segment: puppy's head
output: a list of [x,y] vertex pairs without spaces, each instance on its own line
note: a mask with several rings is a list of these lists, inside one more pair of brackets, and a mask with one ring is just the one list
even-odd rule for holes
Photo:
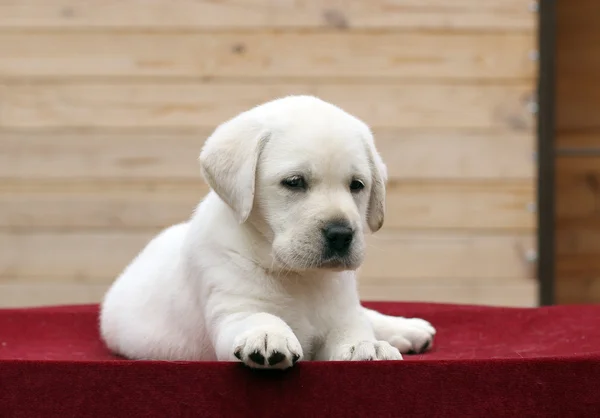
[[203,175],[211,187],[234,211],[240,223],[249,222],[271,242],[273,260],[279,267],[295,271],[319,268],[341,270],[358,268],[364,257],[364,233],[366,229],[375,232],[382,227],[384,219],[386,168],[375,147],[373,137],[368,127],[361,121],[333,105],[311,96],[291,96],[263,104],[241,114],[219,126],[207,140],[200,156]]

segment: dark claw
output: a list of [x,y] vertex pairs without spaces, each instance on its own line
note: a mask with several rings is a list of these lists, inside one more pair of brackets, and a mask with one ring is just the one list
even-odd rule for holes
[[418,354],[414,351],[416,350],[410,350],[406,353],[409,355],[411,355]]
[[431,344],[431,340],[429,340],[421,347],[420,352],[422,353],[426,351],[430,346]]
[[276,351],[274,351],[270,356],[268,359],[268,362],[270,366],[276,365],[277,364],[283,361],[286,357],[283,353]]
[[239,349],[234,352],[234,356],[240,360],[241,360],[241,349]]
[[297,354],[293,354],[293,356],[292,361],[294,365],[300,358],[301,357]]
[[265,363],[265,359],[263,355],[257,351],[255,351],[249,355],[249,358],[255,363],[260,365],[264,365]]

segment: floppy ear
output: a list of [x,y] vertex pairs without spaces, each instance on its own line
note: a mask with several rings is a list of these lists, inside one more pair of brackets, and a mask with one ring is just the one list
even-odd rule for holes
[[378,231],[383,226],[385,214],[385,204],[387,173],[387,168],[375,147],[373,139],[367,140],[367,150],[370,162],[372,175],[372,183],[367,214],[367,223],[370,229],[373,233]]
[[249,113],[245,112],[220,125],[206,141],[200,154],[199,159],[203,176],[209,185],[216,193],[235,213],[239,222],[242,223],[246,221],[252,209],[254,200],[256,169],[259,157],[262,149],[269,136],[269,132]]

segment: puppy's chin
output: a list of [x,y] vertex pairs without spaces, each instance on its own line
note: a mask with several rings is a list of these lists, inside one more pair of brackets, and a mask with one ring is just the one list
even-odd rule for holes
[[319,270],[324,270],[328,271],[339,272],[358,269],[362,263],[362,258],[354,255],[350,255],[346,257],[335,257],[327,258],[314,254],[289,253],[283,254],[273,251],[273,257],[275,262],[274,266],[286,271],[299,273],[303,272]]
[[356,257],[350,256],[348,257],[335,257],[327,259],[321,261],[317,268],[320,269],[333,271],[338,272],[358,269],[362,263],[362,259]]

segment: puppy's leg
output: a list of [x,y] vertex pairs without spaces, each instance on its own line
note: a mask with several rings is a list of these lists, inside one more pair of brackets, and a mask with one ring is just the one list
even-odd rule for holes
[[370,323],[362,310],[357,309],[356,312],[344,315],[344,317],[334,323],[327,335],[324,346],[317,356],[318,360],[351,361],[378,360],[402,360],[400,352],[386,341],[378,340],[375,335]]
[[385,315],[373,310],[369,309],[363,307],[363,311],[370,322],[378,340],[383,340],[388,342],[402,353],[423,353],[431,347],[436,331],[434,327],[427,321],[419,318],[411,318],[397,317]]
[[281,318],[268,313],[244,313],[229,314],[221,321],[215,331],[215,347],[218,360],[232,361],[238,359],[250,367],[255,368],[286,369],[303,359],[303,351],[300,343],[290,327]]

